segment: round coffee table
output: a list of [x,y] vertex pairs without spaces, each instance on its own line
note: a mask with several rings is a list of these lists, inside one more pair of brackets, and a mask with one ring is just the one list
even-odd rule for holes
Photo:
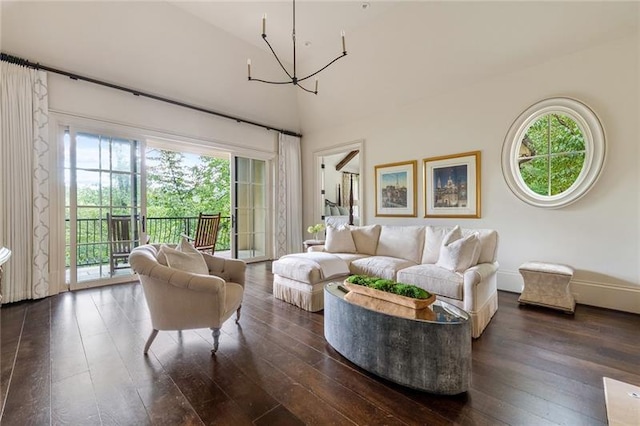
[[468,391],[471,375],[471,324],[469,315],[464,311],[444,301],[436,301],[429,308],[429,315],[417,315],[422,318],[412,318],[365,307],[345,300],[346,289],[339,283],[328,283],[324,289],[324,335],[329,344],[350,361],[371,373],[405,386],[433,393],[451,395]]

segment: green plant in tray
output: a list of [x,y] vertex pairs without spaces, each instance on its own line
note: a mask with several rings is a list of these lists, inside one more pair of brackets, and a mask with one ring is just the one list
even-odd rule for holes
[[372,277],[364,275],[351,275],[345,280],[352,284],[360,285],[387,292],[407,297],[418,299],[427,299],[432,296],[430,293],[423,289],[414,285],[399,283],[392,280],[379,278],[380,277]]

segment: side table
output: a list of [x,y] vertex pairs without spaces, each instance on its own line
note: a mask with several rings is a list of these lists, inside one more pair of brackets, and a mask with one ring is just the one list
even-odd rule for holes
[[308,251],[309,248],[313,246],[323,245],[325,244],[325,240],[321,240],[312,239],[308,240],[303,241],[304,250],[305,252]]
[[522,304],[533,304],[562,310],[568,313],[575,313],[575,300],[569,289],[569,285],[573,275],[574,271],[570,266],[541,262],[528,262],[523,264],[519,267],[519,271],[524,280],[524,288],[518,301]]

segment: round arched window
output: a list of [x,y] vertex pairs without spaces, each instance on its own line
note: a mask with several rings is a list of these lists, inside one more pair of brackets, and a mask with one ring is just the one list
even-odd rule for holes
[[552,98],[537,103],[526,110],[514,121],[506,136],[502,153],[502,164],[504,177],[510,189],[523,201],[538,207],[558,208],[575,201],[585,194],[596,181],[603,167],[605,156],[605,136],[600,122],[592,110],[580,102],[567,98]]

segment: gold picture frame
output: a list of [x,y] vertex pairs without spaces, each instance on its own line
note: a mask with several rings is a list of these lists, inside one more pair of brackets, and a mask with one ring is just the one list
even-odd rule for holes
[[417,160],[410,161],[384,164],[375,166],[375,216],[382,217],[417,217]]
[[425,218],[481,218],[481,151],[474,151],[457,154],[423,159],[424,172],[425,208]]

